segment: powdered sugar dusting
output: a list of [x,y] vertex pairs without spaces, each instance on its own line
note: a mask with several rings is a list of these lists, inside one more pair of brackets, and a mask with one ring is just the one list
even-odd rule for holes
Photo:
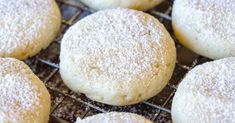
[[[203,27],[204,30],[208,30],[209,32],[207,36],[211,36],[209,34],[211,34],[212,37],[219,36],[226,44],[235,46],[235,17],[235,0],[176,0],[175,5],[184,12],[180,21],[178,21],[182,24],[190,25],[187,27],[191,28],[196,26],[190,26],[191,25],[199,25],[196,27]],[[231,49],[231,54],[235,55],[235,50]],[[202,32],[202,30],[196,29],[194,29],[198,31],[198,33]]]
[[83,73],[89,73],[87,76],[88,79],[101,80],[116,81],[129,81],[135,79],[137,75],[141,79],[149,75],[144,72],[150,71],[155,74],[158,69],[153,66],[157,63],[162,64],[166,64],[165,59],[161,59],[164,53],[165,43],[170,39],[167,39],[164,33],[162,25],[154,18],[142,12],[126,9],[122,9],[117,9],[100,11],[78,22],[77,24],[70,28],[68,32],[66,33],[62,42],[62,48],[61,55],[62,57],[66,55],[70,56],[70,59],[73,59],[73,55],[68,54],[76,54],[76,57],[83,58],[75,62],[82,64],[80,70]]
[[213,62],[209,62],[202,65],[197,66],[187,74],[187,75],[181,83],[174,98],[173,105],[173,110],[178,110],[179,115],[177,116],[183,115],[187,117],[193,121],[209,123],[207,122],[217,122],[230,123],[235,122],[235,58],[225,58],[227,59],[218,60]]
[[121,112],[117,113],[119,112],[112,112],[108,113],[100,114],[94,116],[88,117],[83,120],[82,120],[78,118],[76,122],[77,123],[152,123],[152,122],[148,120],[143,117],[136,114],[127,113]]
[[32,74],[33,74],[27,66],[22,62],[12,59],[4,58],[6,59],[0,58],[0,122],[21,122],[26,121],[30,119],[32,120],[32,117],[36,117],[40,114],[36,111],[36,107],[40,107],[39,100],[39,98],[41,95],[38,90],[38,86],[33,83],[34,79]]
[[234,105],[235,103],[235,58],[229,58],[225,59],[219,60],[213,62],[209,62],[198,66],[189,73],[190,77],[194,78],[197,82],[189,81],[188,83],[190,86],[189,90],[190,89],[197,89],[195,90],[194,90],[206,95],[233,101]]
[[26,48],[33,47],[37,47],[37,45],[40,45],[44,42],[36,40],[43,35],[44,33],[45,32],[41,32],[46,29],[50,30],[50,27],[46,27],[46,25],[51,24],[53,19],[51,18],[59,18],[54,14],[54,10],[55,8],[53,3],[54,1],[52,0],[0,0],[0,19],[1,17],[0,26],[0,56],[12,56],[14,53],[19,52],[25,52],[25,50],[29,50]]

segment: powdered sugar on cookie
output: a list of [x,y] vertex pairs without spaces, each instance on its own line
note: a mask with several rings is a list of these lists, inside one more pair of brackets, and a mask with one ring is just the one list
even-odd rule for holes
[[149,120],[148,120],[141,116],[136,114],[120,112],[110,112],[108,113],[100,114],[88,117],[82,120],[78,118],[76,122],[77,123],[153,123]]
[[86,77],[101,80],[108,80],[112,81],[116,80],[123,81],[128,81],[134,79],[137,75],[143,78],[146,76],[142,76],[144,71],[151,71],[156,72],[156,69],[153,67],[156,63],[163,64],[164,60],[160,59],[164,53],[159,49],[163,48],[162,44],[168,39],[164,39],[164,33],[155,18],[151,17],[146,14],[132,10],[124,9],[116,9],[111,13],[107,12],[111,10],[109,10],[96,13],[82,20],[71,28],[66,34],[63,40],[61,49],[64,51],[68,50],[69,52],[78,53],[86,56],[83,60],[78,62],[84,62],[81,70],[85,73],[90,73],[94,76],[88,76]]
[[39,50],[45,47],[40,45],[48,45],[52,40],[50,36],[57,32],[59,25],[56,20],[60,20],[59,12],[57,11],[55,2],[52,0],[0,0],[0,19],[1,17],[0,26],[0,56],[6,57],[10,56],[22,59],[28,56],[34,55],[35,50],[40,46]]
[[231,123],[235,122],[235,63],[235,58],[226,58],[224,59],[206,63],[202,65],[197,66],[189,72],[180,84],[173,101],[172,115],[175,122],[178,123],[185,121],[192,121],[193,123],[198,122],[203,122],[207,123],[211,122]]
[[40,104],[42,103],[41,98],[45,92],[42,92],[41,87],[38,83],[39,80],[32,72],[24,63],[14,59],[6,58],[0,58],[0,122],[27,122],[31,120],[35,117],[39,117],[40,113],[39,109],[42,110],[39,108],[45,108]]

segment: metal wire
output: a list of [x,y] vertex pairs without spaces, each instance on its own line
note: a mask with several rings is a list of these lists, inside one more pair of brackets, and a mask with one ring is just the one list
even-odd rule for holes
[[[159,123],[164,123],[168,122],[171,123],[171,101],[179,83],[187,72],[195,66],[204,62],[208,61],[208,59],[197,55],[191,52],[184,48],[175,40],[177,49],[177,62],[176,66],[175,71],[172,78],[166,88],[159,94],[152,98],[148,100],[135,105],[129,106],[119,107],[115,106],[111,106],[99,103],[92,101],[87,98],[82,94],[76,94],[71,91],[64,85],[62,80],[59,74],[59,65],[58,67],[59,60],[60,42],[63,35],[69,27],[82,18],[94,12],[94,10],[90,9],[77,0],[56,0],[59,6],[61,11],[63,20],[60,34],[58,36],[52,44],[48,48],[44,50],[38,55],[25,61],[33,70],[45,83],[46,86],[51,94],[52,98],[52,104],[50,122],[53,123],[63,123],[74,122],[77,116],[78,117],[82,118],[99,113],[113,111],[123,111],[137,113],[146,117],[154,122]],[[172,8],[173,0],[165,0],[162,4],[151,10],[147,12],[156,17],[163,23],[174,39],[176,38],[173,34],[171,26],[171,15],[170,15]]]

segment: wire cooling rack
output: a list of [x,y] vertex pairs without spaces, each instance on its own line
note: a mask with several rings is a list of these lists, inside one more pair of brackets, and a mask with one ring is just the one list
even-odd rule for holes
[[171,123],[171,115],[170,110],[173,96],[177,88],[177,86],[186,73],[195,66],[210,60],[208,59],[193,53],[180,45],[177,41],[173,33],[171,25],[171,12],[172,8],[173,0],[166,0],[155,8],[146,12],[160,20],[165,26],[175,41],[177,49],[177,62],[175,70],[173,75],[168,85],[164,89],[163,91],[154,97],[148,100],[135,105],[121,107],[115,106],[111,106],[95,102],[87,98],[82,94],[78,94],[74,93],[70,90],[64,85],[59,73],[59,66],[58,68],[59,61],[60,43],[64,33],[65,33],[68,28],[82,18],[96,11],[87,7],[78,0],[56,0],[62,14],[62,24],[61,29],[59,34],[53,43],[46,49],[40,52],[37,56],[30,58],[25,61],[31,68],[38,77],[43,80],[51,95],[52,100],[52,104],[50,118],[50,123],[71,123],[75,121],[77,117],[82,118],[100,113],[114,111],[119,111],[136,113],[141,115],[151,120],[156,123]]

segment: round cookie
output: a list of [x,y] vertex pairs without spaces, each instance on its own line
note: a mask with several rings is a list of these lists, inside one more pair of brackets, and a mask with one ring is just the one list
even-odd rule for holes
[[81,0],[83,3],[92,8],[96,10],[107,9],[120,7],[133,9],[142,10],[146,10],[150,9],[154,7],[163,1],[164,0]]
[[160,92],[168,82],[172,75],[176,60],[176,51],[174,43],[170,36],[162,24],[155,18],[145,13],[139,11],[127,9],[119,9],[113,9],[100,11],[85,18],[75,24],[67,31],[62,40],[61,46],[60,63],[60,71],[62,78],[67,86],[74,91],[83,93],[88,97],[96,101],[112,105],[125,105],[134,104],[150,98]]
[[172,22],[174,30],[176,36],[179,40],[181,44],[195,52],[199,54],[207,57],[213,59],[217,59],[227,57],[235,56],[235,23],[234,25],[235,17],[235,4],[234,0],[179,0],[175,0],[173,8],[172,17]]
[[189,72],[180,84],[174,97],[172,105],[172,118],[174,123],[231,123],[235,123],[235,58],[227,58],[215,61],[206,63],[202,65],[197,66]]
[[50,105],[50,96],[47,90],[42,81],[40,81],[38,77],[36,77],[27,65],[22,62],[12,58],[0,58],[0,122],[3,123],[47,123],[49,119]]
[[1,17],[0,24],[0,57],[13,57],[21,60],[35,55],[42,49],[47,47],[53,40],[57,34],[59,30],[61,21],[60,13],[58,8],[54,0],[0,0],[0,19]]
[[110,113],[105,113],[92,116],[86,118],[82,120],[79,118],[76,119],[78,120],[74,123],[153,123],[153,122],[147,119],[142,116],[135,114],[131,113],[119,112],[108,112]]

